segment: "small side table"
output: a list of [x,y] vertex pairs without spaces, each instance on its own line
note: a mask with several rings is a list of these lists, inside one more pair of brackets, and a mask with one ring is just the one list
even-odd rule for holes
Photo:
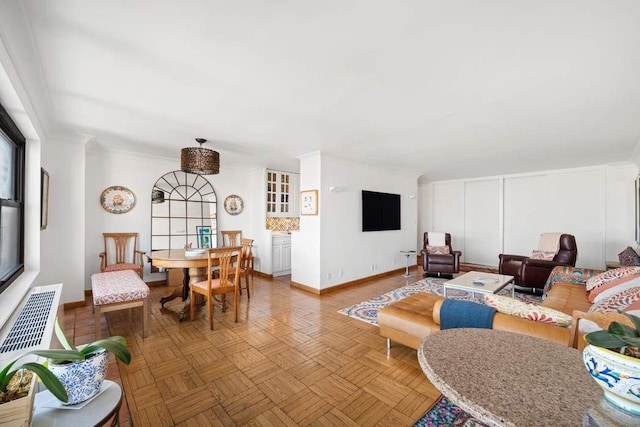
[[118,384],[112,381],[105,380],[103,384],[103,391],[96,397],[80,409],[69,409],[44,406],[53,400],[57,400],[48,390],[42,391],[35,395],[33,420],[32,421],[32,427],[71,426],[100,426],[104,425],[113,417],[112,425],[119,425],[119,411],[122,401],[122,389]]
[[620,268],[621,266],[620,262],[612,261],[606,261],[605,265],[607,270]]
[[414,275],[409,273],[409,259],[411,255],[416,253],[415,249],[410,251],[400,251],[400,253],[406,256],[406,263],[405,272],[402,276],[406,278],[411,277]]

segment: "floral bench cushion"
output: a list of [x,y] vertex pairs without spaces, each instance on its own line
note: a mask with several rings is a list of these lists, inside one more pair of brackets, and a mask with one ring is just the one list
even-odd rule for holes
[[148,297],[149,293],[149,289],[145,282],[132,270],[125,270],[112,272],[96,273],[91,276],[93,300],[94,305],[102,305],[143,299]]
[[588,279],[598,274],[602,273],[602,270],[589,269],[566,266],[556,266],[552,271],[545,285],[543,293],[543,298],[545,298],[555,283],[564,283],[585,284]]

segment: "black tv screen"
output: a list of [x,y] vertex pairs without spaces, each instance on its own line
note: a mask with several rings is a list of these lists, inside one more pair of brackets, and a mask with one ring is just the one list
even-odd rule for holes
[[400,195],[362,190],[362,231],[401,230],[401,220]]

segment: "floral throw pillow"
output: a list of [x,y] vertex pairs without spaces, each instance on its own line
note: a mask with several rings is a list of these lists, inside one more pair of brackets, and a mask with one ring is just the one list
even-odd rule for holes
[[610,281],[620,279],[630,275],[639,274],[640,272],[640,267],[623,267],[615,269],[609,270],[595,276],[587,280],[585,289],[589,291],[609,282]]
[[640,309],[640,287],[634,287],[612,295],[608,298],[602,300],[590,307],[588,311],[589,313],[600,312],[598,313],[616,312],[619,310],[625,311],[636,310]]
[[486,294],[484,297],[487,305],[496,309],[498,312],[528,319],[534,321],[562,327],[570,327],[573,317],[557,310],[528,303],[513,298],[491,294]]
[[428,244],[427,249],[427,253],[437,255],[448,254],[450,253],[449,246],[429,246]]
[[628,247],[618,254],[619,261],[622,266],[640,266],[640,257],[636,251],[630,246]]
[[549,252],[537,250],[533,250],[530,258],[535,259],[547,260],[552,261],[555,256],[555,252]]

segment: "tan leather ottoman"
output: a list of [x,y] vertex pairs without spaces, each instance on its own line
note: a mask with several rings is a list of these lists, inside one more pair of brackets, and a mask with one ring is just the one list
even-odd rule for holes
[[378,313],[378,322],[381,336],[387,337],[387,347],[390,348],[391,340],[412,348],[417,349],[424,337],[433,333],[439,331],[439,325],[434,322],[432,314],[435,302],[445,298],[427,293],[417,293],[392,304],[382,309]]

